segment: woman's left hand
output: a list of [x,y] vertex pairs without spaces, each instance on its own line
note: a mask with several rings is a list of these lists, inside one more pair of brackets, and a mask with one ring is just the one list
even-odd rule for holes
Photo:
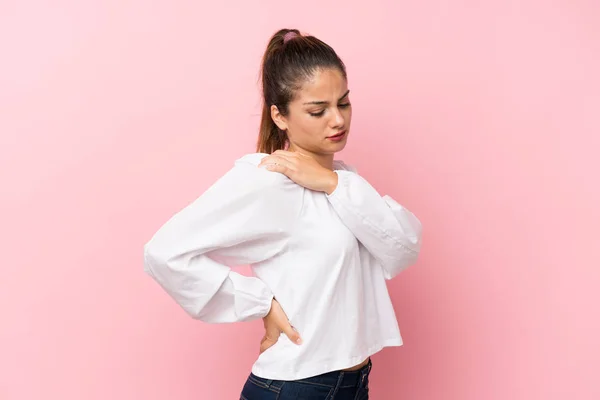
[[258,167],[266,167],[269,171],[279,172],[287,176],[296,183],[311,190],[324,192],[330,194],[334,191],[338,183],[338,177],[335,172],[320,165],[316,160],[309,156],[300,153],[281,150],[278,150],[273,153],[263,158]]

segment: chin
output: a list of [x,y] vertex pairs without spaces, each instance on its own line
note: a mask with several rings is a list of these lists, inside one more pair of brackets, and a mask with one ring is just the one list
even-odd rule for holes
[[336,146],[331,146],[333,147],[332,152],[335,153],[342,151],[346,146],[347,143],[344,139],[344,141],[340,143],[335,145]]

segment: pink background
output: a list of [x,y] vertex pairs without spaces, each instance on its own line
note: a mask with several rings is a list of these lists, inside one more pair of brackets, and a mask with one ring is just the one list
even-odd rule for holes
[[347,63],[354,108],[353,132],[341,157],[352,164],[384,194],[390,194],[417,214],[425,226],[421,260],[389,285],[406,345],[375,355],[371,398],[433,400],[600,399],[598,372],[600,360],[600,176],[600,3],[594,0],[444,1],[259,2],[133,1],[5,1],[0,2],[0,191],[2,275],[0,282],[0,400],[236,399],[256,355],[263,330],[260,321],[235,325],[208,325],[191,320],[142,270],[142,245],[167,218],[202,192],[242,154],[253,151],[259,121],[258,66],[268,37],[279,27],[297,27],[330,43]]

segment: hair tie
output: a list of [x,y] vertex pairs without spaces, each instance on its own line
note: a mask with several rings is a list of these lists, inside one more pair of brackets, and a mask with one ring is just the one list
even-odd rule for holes
[[284,44],[288,42],[290,40],[298,36],[296,32],[292,31],[289,31],[284,35],[283,40]]

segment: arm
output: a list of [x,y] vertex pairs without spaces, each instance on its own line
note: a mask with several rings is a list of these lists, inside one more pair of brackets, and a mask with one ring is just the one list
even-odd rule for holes
[[338,177],[338,184],[334,191],[326,196],[343,222],[372,255],[379,261],[383,268],[386,279],[391,279],[403,270],[416,262],[421,245],[422,227],[420,222],[415,215],[388,196],[381,197],[377,191],[361,176],[351,171],[343,170],[335,170]]
[[257,263],[276,255],[283,249],[289,237],[301,204],[293,183],[283,176],[259,168],[242,158],[233,168],[197,199],[175,215],[162,226],[144,247],[144,270],[192,317],[210,323],[236,322],[262,318],[269,312],[273,295],[269,288],[257,277],[247,277],[233,271],[228,265],[241,265]]

